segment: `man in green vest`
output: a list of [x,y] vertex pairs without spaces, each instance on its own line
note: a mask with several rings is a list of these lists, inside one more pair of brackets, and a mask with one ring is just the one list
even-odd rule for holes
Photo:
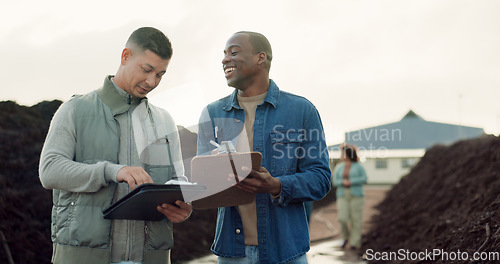
[[120,65],[115,76],[107,76],[102,87],[87,94],[73,97],[62,105],[54,115],[41,155],[39,170],[41,183],[45,188],[53,190],[52,226],[53,263],[144,263],[170,263],[170,250],[173,246],[172,223],[178,223],[187,219],[192,211],[191,205],[178,200],[176,206],[165,204],[156,208],[167,217],[159,221],[113,220],[104,219],[101,211],[143,183],[164,183],[171,179],[186,181],[181,154],[178,131],[172,118],[166,111],[148,103],[146,95],[158,85],[166,71],[172,55],[172,48],[169,39],[159,30],[148,26],[134,31],[129,38],[122,52]]

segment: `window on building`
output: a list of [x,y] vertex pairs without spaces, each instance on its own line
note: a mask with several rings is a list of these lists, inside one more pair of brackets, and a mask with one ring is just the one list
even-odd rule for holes
[[376,169],[386,169],[388,167],[387,164],[387,159],[376,159],[375,162]]
[[401,167],[407,169],[405,168],[410,168],[414,167],[415,163],[416,165],[417,160],[414,158],[405,158],[401,160]]

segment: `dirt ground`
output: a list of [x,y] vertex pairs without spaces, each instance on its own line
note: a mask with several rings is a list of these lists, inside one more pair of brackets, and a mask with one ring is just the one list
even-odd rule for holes
[[[314,245],[329,240],[336,239],[340,239],[340,228],[337,219],[337,206],[335,202],[333,202],[326,206],[313,211],[311,218],[310,229],[311,244]],[[378,213],[378,210],[374,207],[377,205],[384,199],[386,194],[390,188],[390,186],[364,186],[365,194],[365,203],[363,213],[363,233],[367,233],[371,226],[370,220],[372,216]]]
[[[360,264],[365,263],[362,252],[356,252],[340,249],[342,241],[339,224],[337,218],[337,206],[335,202],[330,202],[329,204],[312,212],[310,227],[311,249],[307,254],[309,264]],[[372,228],[371,220],[373,216],[379,213],[376,207],[385,197],[391,186],[365,186],[365,201],[363,213],[363,234],[365,234]]]
[[[335,193],[330,193],[324,201],[319,201],[312,213],[310,225],[311,249],[307,254],[308,264],[364,264],[367,262],[362,259],[360,254],[339,249],[341,242],[340,231],[337,219],[337,211],[336,204],[332,196]],[[371,226],[370,220],[374,214],[378,214],[378,210],[374,208],[382,201],[389,190],[391,186],[365,186],[365,203],[363,215],[364,225],[364,234],[368,231]],[[217,257],[209,253],[205,256],[192,260],[177,262],[180,264],[212,264],[217,263]]]

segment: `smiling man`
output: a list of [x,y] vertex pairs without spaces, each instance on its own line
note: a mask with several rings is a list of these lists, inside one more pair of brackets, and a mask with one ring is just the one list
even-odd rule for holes
[[[169,39],[160,31],[154,28],[144,27],[133,31],[122,52],[120,65],[115,76],[107,76],[102,87],[85,95],[75,96],[63,104],[54,115],[41,155],[39,171],[41,183],[46,188],[53,190],[52,229],[53,252],[52,263],[91,263],[95,264],[124,263],[170,263],[170,250],[173,246],[172,223],[181,222],[188,218],[192,210],[189,204],[177,200],[177,206],[164,204],[157,209],[167,217],[160,221],[108,220],[103,218],[103,209],[127,194],[131,190],[144,183],[163,183],[173,178],[185,181],[178,131],[172,118],[166,111],[148,103],[147,94],[157,87],[166,71],[172,55],[172,48]],[[148,157],[164,157],[164,162],[150,165]],[[166,144],[160,145],[156,144],[154,148],[141,148],[166,137]]]
[[238,183],[234,180],[235,187],[257,195],[254,201],[248,204],[232,207],[219,208],[215,240],[212,246],[212,252],[219,256],[219,264],[238,263],[252,264],[259,263],[287,263],[300,264],[307,263],[306,253],[309,249],[309,235],[304,202],[318,200],[324,197],[330,189],[330,175],[329,162],[323,129],[319,114],[313,104],[306,99],[280,90],[275,82],[268,77],[273,56],[271,47],[266,37],[256,32],[237,32],[227,41],[222,62],[223,69],[228,85],[235,88],[232,94],[208,105],[204,110],[199,123],[197,155],[209,155],[213,148],[210,142],[232,141],[238,152],[251,150],[262,153],[262,167],[256,171],[243,167],[250,177],[242,177]]

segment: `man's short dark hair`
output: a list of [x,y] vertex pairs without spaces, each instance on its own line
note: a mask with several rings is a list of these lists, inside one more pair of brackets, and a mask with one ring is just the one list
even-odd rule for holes
[[159,30],[155,28],[151,27],[141,27],[132,33],[127,41],[126,46],[129,47],[132,45],[139,48],[141,51],[149,50],[157,55],[163,59],[171,59],[173,51],[172,48],[171,43],[167,36]]
[[256,52],[265,52],[267,60],[266,61],[267,70],[269,71],[271,65],[272,57],[272,49],[270,43],[266,37],[263,34],[255,32],[247,31],[240,31],[234,34],[247,34],[249,37],[249,41],[252,46]]

